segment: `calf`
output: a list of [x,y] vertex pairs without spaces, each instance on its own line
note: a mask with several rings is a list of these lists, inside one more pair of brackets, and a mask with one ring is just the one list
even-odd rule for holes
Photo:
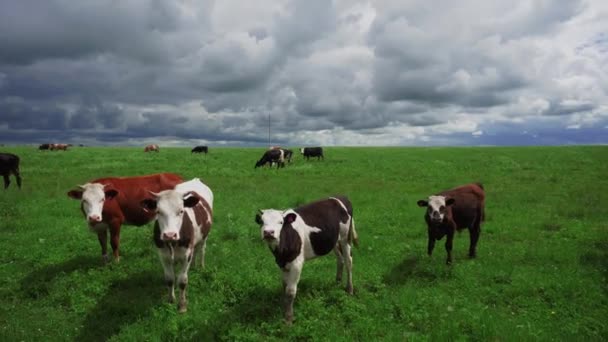
[[352,263],[351,244],[358,245],[358,239],[354,224],[352,203],[344,195],[321,200],[292,209],[283,211],[271,209],[261,210],[256,216],[255,220],[261,227],[261,236],[268,244],[277,264],[282,271],[282,278],[284,294],[284,313],[286,322],[290,324],[293,320],[293,306],[304,261],[320,256],[325,255],[334,250],[337,258],[337,266],[336,281],[341,282],[344,263],[347,270],[347,281],[346,290],[349,294],[353,294],[352,273]]
[[188,272],[194,255],[198,252],[200,261],[196,261],[204,268],[205,251],[207,238],[211,228],[212,220],[213,192],[197,178],[190,181],[179,184],[173,189],[163,191],[159,193],[151,193],[154,197],[143,200],[141,204],[144,210],[155,213],[156,219],[153,238],[164,270],[165,281],[169,290],[169,302],[173,303],[175,299],[174,286],[175,278],[174,267],[176,263],[181,263],[182,267],[177,277],[180,293],[178,305],[178,312],[187,312],[186,288],[188,283]]
[[474,258],[476,255],[476,247],[479,237],[481,228],[481,224],[485,219],[485,192],[482,184],[478,183],[472,183],[441,192],[435,195],[429,196],[428,200],[420,200],[416,203],[421,207],[428,207],[424,218],[427,224],[428,236],[428,256],[432,254],[436,240],[440,240],[444,235],[447,236],[445,246],[447,253],[447,258],[446,263],[451,265],[452,259],[452,251],[453,239],[455,232],[467,228],[470,235],[469,257]]
[[263,155],[260,160],[256,162],[254,169],[258,167],[263,166],[266,164],[270,164],[271,168],[273,163],[277,163],[277,168],[285,166],[284,161],[284,151],[280,149],[274,149],[270,150],[267,150]]
[[143,210],[139,204],[143,200],[149,197],[148,191],[158,192],[173,188],[182,181],[180,176],[168,173],[131,177],[122,177],[100,178],[79,186],[77,190],[68,191],[68,196],[81,201],[81,209],[90,230],[98,235],[103,260],[107,262],[107,232],[110,231],[110,241],[115,261],[119,261],[120,230],[123,223],[138,226],[145,225],[154,219],[155,214]]
[[4,188],[7,189],[10,183],[10,175],[13,174],[16,179],[18,188],[20,189],[22,180],[19,171],[19,167],[20,159],[17,155],[9,153],[0,153],[0,175],[2,175],[4,179]]
[[159,152],[159,146],[155,144],[150,144],[152,145],[147,145],[144,150],[144,152],[148,152],[152,151]]
[[308,160],[311,157],[317,157],[317,160],[324,159],[323,151],[322,147],[305,147],[300,149],[301,154]]
[[207,154],[208,152],[208,146],[195,146],[191,151],[191,153],[203,153]]

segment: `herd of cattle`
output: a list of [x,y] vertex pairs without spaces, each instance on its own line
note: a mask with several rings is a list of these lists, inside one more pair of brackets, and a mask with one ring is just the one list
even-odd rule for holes
[[[111,177],[95,179],[68,192],[70,198],[80,201],[80,207],[88,227],[98,238],[104,263],[109,260],[107,249],[108,232],[114,260],[119,261],[120,233],[122,224],[141,226],[154,221],[153,238],[162,264],[170,303],[175,301],[175,282],[179,287],[178,311],[184,313],[187,309],[186,290],[188,282],[188,271],[194,257],[199,256],[194,263],[204,267],[205,249],[213,219],[213,191],[198,178],[185,181],[177,174],[168,173],[133,177]],[[355,227],[352,202],[345,196],[333,196],[300,206],[296,208],[259,210],[255,216],[255,221],[260,227],[261,237],[267,244],[281,270],[284,299],[284,319],[290,325],[294,319],[293,306],[302,269],[305,261],[328,254],[333,250],[337,259],[336,281],[341,282],[346,265],[346,292],[353,294],[352,263],[351,247],[358,245],[359,239]],[[437,193],[417,202],[418,206],[426,208],[424,218],[427,224],[428,242],[427,254],[432,254],[436,241],[446,237],[447,264],[452,263],[452,248],[454,235],[459,230],[468,229],[470,234],[469,257],[476,258],[476,246],[479,238],[481,224],[485,218],[485,190],[481,183],[472,183]],[[5,178],[5,188],[9,185],[8,174],[14,174],[20,188],[19,159],[15,154],[0,153],[0,171]],[[276,163],[279,167],[291,159],[292,151],[278,147],[271,147],[256,164],[256,167]],[[324,158],[322,148],[303,148],[300,152],[306,157]],[[191,152],[207,153],[208,149],[200,149],[198,145]],[[174,269],[178,263],[181,267],[176,277]]]

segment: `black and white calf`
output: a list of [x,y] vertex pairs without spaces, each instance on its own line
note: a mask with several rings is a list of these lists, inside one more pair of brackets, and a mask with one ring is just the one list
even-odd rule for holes
[[174,267],[175,263],[181,263],[182,267],[177,277],[177,281],[181,291],[178,306],[179,312],[187,312],[186,290],[188,279],[188,271],[195,253],[199,252],[200,266],[204,268],[206,241],[211,228],[212,218],[213,194],[211,190],[197,178],[177,185],[174,189],[152,194],[154,198],[142,200],[141,205],[147,210],[156,212],[156,220],[154,228],[154,241],[157,248],[164,271],[165,280],[169,290],[169,302],[173,303],[175,299],[174,286],[175,278]]
[[337,257],[337,267],[336,280],[341,283],[344,265],[346,264],[347,278],[346,292],[353,294],[352,273],[352,263],[351,244],[358,245],[358,239],[354,224],[352,203],[345,196],[338,196],[321,200],[292,209],[283,211],[274,209],[260,210],[255,219],[261,226],[262,239],[266,241],[275,258],[276,263],[282,271],[282,278],[285,297],[284,302],[284,313],[286,322],[290,324],[293,320],[293,306],[304,261],[328,254],[333,250]]

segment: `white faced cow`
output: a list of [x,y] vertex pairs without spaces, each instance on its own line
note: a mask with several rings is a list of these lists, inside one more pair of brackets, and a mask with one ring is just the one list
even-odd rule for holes
[[143,200],[141,204],[145,209],[156,213],[156,220],[154,230],[154,241],[158,249],[160,259],[164,269],[165,280],[169,290],[169,302],[175,302],[174,285],[175,279],[174,268],[175,263],[181,263],[182,267],[177,277],[177,282],[181,290],[178,305],[179,312],[187,312],[186,290],[188,279],[188,271],[195,253],[198,252],[200,266],[204,268],[206,241],[211,228],[212,218],[213,194],[211,190],[197,178],[180,184],[171,190],[166,190],[159,193],[151,193],[154,197]]
[[344,263],[347,270],[347,282],[346,289],[349,294],[353,294],[351,244],[358,244],[358,240],[354,225],[352,204],[345,196],[339,196],[321,200],[293,209],[283,211],[271,209],[261,210],[256,216],[256,222],[261,225],[261,236],[267,243],[275,258],[276,263],[282,271],[283,288],[285,293],[284,308],[285,320],[290,325],[293,320],[293,305],[304,261],[327,254],[333,250],[337,257],[337,268],[336,281],[341,282]]

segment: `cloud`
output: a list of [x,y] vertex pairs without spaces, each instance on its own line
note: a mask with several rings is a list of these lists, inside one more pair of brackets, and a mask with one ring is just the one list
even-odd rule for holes
[[137,144],[154,140],[173,145],[198,143],[240,145],[266,145],[269,117],[272,141],[283,144],[348,145],[420,145],[606,143],[604,127],[608,124],[608,38],[604,19],[608,14],[608,5],[600,0],[490,2],[475,0],[434,2],[383,0],[372,1],[266,0],[250,4],[234,0],[169,2],[153,0],[107,3],[99,1],[76,3],[65,0],[0,2],[0,139],[4,142],[85,141],[89,144]]

